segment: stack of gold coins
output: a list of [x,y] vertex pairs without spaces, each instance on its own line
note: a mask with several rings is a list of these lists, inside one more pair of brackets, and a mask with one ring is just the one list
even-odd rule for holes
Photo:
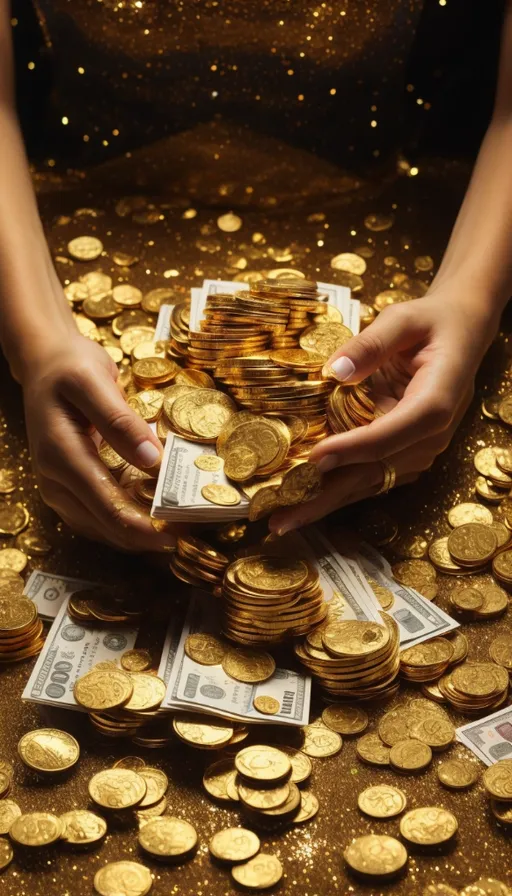
[[483,776],[483,783],[486,790],[491,799],[491,810],[496,819],[504,826],[510,828],[512,825],[512,759],[505,758],[498,761],[493,765],[486,769]]
[[137,736],[147,723],[152,723],[159,714],[158,721],[162,722],[162,717],[158,712],[166,691],[165,683],[158,677],[147,671],[135,671],[131,672],[118,668],[113,662],[98,663],[93,669],[77,680],[74,687],[74,696],[77,703],[88,711],[91,723],[97,732],[107,737],[116,738]]
[[398,688],[397,678],[400,666],[398,628],[393,618],[383,613],[383,625],[374,622],[352,621],[331,622],[308,635],[303,642],[295,646],[295,654],[311,673],[328,696],[337,698],[366,699],[391,696]]
[[[314,816],[318,807],[316,798],[301,801],[301,792],[294,781],[292,762],[288,754],[275,746],[251,745],[240,750],[235,756],[234,763],[237,774],[234,785],[240,807],[250,824],[270,831],[295,821],[303,821]],[[307,817],[302,818],[303,812]]]
[[510,591],[512,588],[512,550],[503,550],[494,557],[492,565],[492,572],[496,579]]
[[489,646],[489,654],[493,662],[506,669],[512,677],[512,633],[504,633],[493,639]]
[[135,385],[142,389],[149,389],[159,386],[167,385],[174,380],[179,369],[178,365],[173,360],[159,357],[147,357],[139,360],[135,360],[132,366],[132,373]]
[[43,630],[43,622],[39,619],[37,608],[33,601],[20,596],[13,597],[0,597],[0,664],[7,664],[17,662],[36,655],[42,648],[44,643]]
[[442,637],[437,637],[408,648],[400,653],[400,672],[403,678],[411,681],[428,682],[437,680],[448,668],[454,656],[454,646],[446,639]]
[[458,710],[464,713],[491,711],[498,708],[506,702],[509,690],[509,676],[506,669],[493,663],[470,662],[464,662],[453,670],[442,676],[437,683],[439,689],[444,698]]
[[254,646],[271,643],[277,643],[309,632],[325,618],[326,608],[317,572],[306,561],[261,554],[257,554],[234,561],[226,568],[222,588],[222,628],[228,638],[239,643]]
[[69,600],[68,607],[69,615],[80,623],[94,623],[98,621],[118,625],[127,623],[133,625],[140,620],[142,613],[139,599],[126,594],[121,590],[102,588],[88,588],[75,591]]
[[168,353],[172,358],[181,359],[186,359],[189,340],[190,306],[190,302],[180,302],[175,304],[171,313],[170,324],[170,339],[168,349]]
[[223,573],[229,563],[229,559],[202,540],[191,536],[178,537],[176,553],[170,558],[170,567],[178,579],[186,583],[203,588],[218,588],[222,586]]
[[466,523],[454,529],[448,537],[447,542],[448,551],[453,561],[459,566],[476,571],[483,568],[493,557],[498,547],[498,543],[496,534],[491,526],[480,523]]
[[351,430],[357,427],[366,425],[374,420],[376,415],[375,403],[369,393],[368,386],[361,385],[344,387],[340,385],[336,386],[329,397],[327,412],[327,419],[333,432],[338,433]]
[[105,814],[115,812],[118,820],[122,817],[131,821],[135,810],[139,822],[145,822],[148,817],[157,817],[166,810],[166,793],[168,786],[168,779],[164,772],[157,768],[147,765],[138,757],[127,757],[117,762],[112,768],[106,768],[96,774],[90,779],[88,788],[90,798]]

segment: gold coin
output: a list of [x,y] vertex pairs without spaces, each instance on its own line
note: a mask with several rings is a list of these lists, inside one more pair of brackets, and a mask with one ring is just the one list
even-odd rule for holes
[[217,225],[221,231],[229,233],[238,231],[242,226],[243,222],[240,217],[232,212],[229,212],[218,217]]
[[114,471],[121,469],[127,464],[126,460],[113,449],[106,441],[102,441],[99,447],[98,452],[100,458],[105,465],[109,470]]
[[[460,896],[459,891],[448,885],[443,883],[429,884],[422,892],[422,896]],[[475,894],[475,896],[481,896],[481,894]]]
[[507,885],[493,878],[486,877],[482,877],[466,887],[465,886],[458,896],[511,896],[511,890]]
[[479,774],[479,768],[475,763],[460,759],[449,759],[439,764],[437,771],[440,782],[447,787],[451,789],[458,790],[469,788],[478,780]]
[[37,609],[34,603],[30,600],[26,598],[19,598],[15,600],[0,598],[0,632],[9,632],[13,634],[17,632],[21,634],[30,629],[37,619]]
[[228,793],[227,788],[228,781],[237,774],[232,759],[221,759],[211,764],[205,771],[203,777],[203,785],[208,793],[216,799],[223,801],[230,801],[231,799]]
[[188,822],[173,816],[166,816],[150,819],[139,832],[138,841],[143,850],[161,860],[174,860],[188,856],[197,847],[198,837],[195,828]]
[[18,744],[18,752],[21,758],[26,765],[38,771],[52,773],[67,770],[77,763],[80,753],[79,743],[72,735],[58,729],[50,728],[43,728],[30,731],[22,737]]
[[263,695],[259,695],[254,698],[253,705],[257,711],[266,715],[273,715],[279,713],[281,705],[279,700],[271,696]]
[[373,213],[365,216],[364,224],[367,229],[373,232],[379,232],[388,230],[392,228],[395,220],[393,213],[388,215],[381,213]]
[[339,270],[354,274],[361,276],[365,273],[367,265],[365,259],[354,253],[347,252],[338,254],[331,259],[331,267],[335,270]]
[[283,870],[281,862],[275,855],[267,853],[259,853],[246,863],[234,866],[231,870],[232,876],[237,883],[248,889],[265,889],[275,886],[281,879],[283,875]]
[[487,479],[490,479],[493,484],[504,488],[512,486],[512,478],[501,470],[497,463],[497,458],[503,449],[499,447],[487,447],[478,451],[474,457],[474,464],[477,471],[479,473]]
[[160,705],[165,696],[166,686],[162,679],[148,672],[135,672],[130,674],[130,678],[133,689],[128,702],[124,703],[124,707],[127,711],[138,712],[142,712],[157,709]]
[[94,775],[89,782],[89,795],[96,804],[108,809],[124,809],[136,806],[143,800],[147,790],[146,781],[136,772],[129,769],[114,768],[104,770]]
[[401,871],[407,863],[408,855],[406,850],[402,843],[390,836],[370,834],[354,839],[344,852],[344,858],[349,867],[355,872],[369,877],[382,878],[390,877]]
[[468,566],[477,566],[486,563],[493,555],[497,546],[496,535],[490,527],[477,523],[468,523],[453,530],[448,537],[447,546],[450,554],[457,563]]
[[103,251],[103,245],[98,238],[91,236],[81,236],[73,239],[69,242],[67,247],[69,255],[73,258],[80,261],[92,261],[99,257]]
[[292,768],[290,759],[283,751],[271,746],[252,745],[239,751],[235,758],[235,766],[240,775],[245,779],[276,784],[289,776]]
[[227,828],[217,832],[209,841],[209,852],[217,859],[224,862],[236,863],[248,861],[260,850],[260,838],[253,832],[245,828],[237,827],[235,828]]
[[482,593],[477,588],[464,586],[458,586],[450,595],[450,601],[456,609],[467,612],[474,612],[484,605],[484,598]]
[[456,817],[449,811],[439,807],[429,806],[413,809],[406,813],[400,821],[400,832],[403,838],[411,843],[422,846],[438,845],[447,842],[454,836],[458,829],[458,823]]
[[209,723],[205,717],[198,714],[181,713],[173,718],[173,728],[176,734],[184,741],[196,747],[209,749],[218,748],[228,743],[233,736],[234,732],[233,724],[216,718]]
[[304,349],[313,351],[322,356],[326,362],[335,351],[342,347],[353,335],[350,329],[343,324],[329,323],[323,324],[315,324],[303,330],[299,338],[300,347]]
[[241,445],[226,452],[224,459],[224,471],[226,475],[233,480],[242,482],[251,478],[257,470],[260,462],[259,454],[248,446]]
[[21,810],[16,802],[10,799],[0,799],[0,834],[7,834],[15,820],[22,815]]
[[[120,345],[125,355],[131,356],[132,353],[136,346],[142,343],[154,340],[155,331],[153,327],[144,325],[143,323],[135,323],[124,326],[125,321],[123,320],[120,326],[118,322],[117,328],[120,333]],[[123,315],[133,314],[136,312],[123,312]],[[115,318],[112,326],[115,333],[114,323],[120,319]]]
[[391,785],[383,784],[379,784],[367,788],[359,794],[358,801],[358,805],[361,811],[374,818],[388,818],[397,816],[405,809],[407,802],[405,794],[397,788]]
[[493,765],[485,770],[483,777],[483,783],[486,790],[494,799],[501,800],[512,800],[512,759],[501,759]]
[[128,756],[122,758],[118,760],[113,764],[113,768],[120,768],[132,770],[137,772],[144,768],[146,764],[144,760],[137,756]]
[[426,744],[434,750],[442,750],[448,748],[453,742],[455,738],[455,729],[450,720],[437,715],[436,713],[430,713],[413,722],[409,727],[409,732],[411,736]]
[[204,498],[214,504],[222,506],[231,506],[239,504],[241,500],[241,497],[238,491],[233,487],[228,485],[214,484],[210,484],[202,487],[201,493]]
[[489,654],[494,662],[512,672],[512,634],[502,634],[493,639],[489,647]]
[[147,312],[157,314],[162,306],[165,304],[175,305],[175,294],[173,289],[159,287],[161,288],[154,288],[144,295],[142,301],[142,308]]
[[288,558],[276,557],[257,556],[241,561],[237,569],[237,576],[241,584],[257,592],[263,591],[278,592],[288,591],[297,589],[304,585],[308,577],[308,566],[301,560],[295,560]]
[[128,861],[110,862],[95,873],[94,880],[94,887],[99,896],[145,896],[150,890],[153,882],[150,870],[138,862]]
[[129,284],[121,284],[114,287],[112,291],[112,296],[116,304],[126,307],[130,307],[140,305],[142,298],[142,294],[141,290],[134,286]]
[[342,748],[342,738],[338,733],[322,725],[308,725],[303,727],[304,739],[304,743],[301,749],[306,755],[316,758],[326,758],[337,754]]
[[0,468],[0,494],[12,494],[16,489],[17,485],[16,478],[16,474],[14,470],[6,468]]
[[161,799],[147,807],[143,808],[138,807],[136,813],[137,819],[139,822],[139,827],[142,827],[142,823],[144,823],[151,818],[159,817],[165,813],[168,803],[167,799],[164,795]]
[[194,460],[194,464],[198,469],[209,472],[214,472],[220,470],[223,464],[223,462],[221,458],[215,455],[200,455]]
[[[0,501],[0,534],[11,535],[17,535],[27,526],[30,518],[27,510],[21,503],[9,504]],[[21,572],[24,566],[18,569],[10,564],[4,564],[9,568],[14,569]]]
[[317,797],[309,791],[302,790],[300,793],[301,803],[300,807],[297,813],[293,818],[293,824],[299,824],[310,820],[318,813],[319,807],[319,803]]
[[369,764],[374,765],[385,766],[390,764],[390,748],[384,744],[378,734],[370,733],[360,738],[356,744],[356,753],[361,760]]
[[13,859],[13,850],[11,845],[5,838],[0,838],[0,871],[7,867]]
[[367,728],[369,721],[368,713],[356,706],[351,706],[331,704],[322,711],[322,720],[327,727],[336,732],[343,735],[355,735],[361,733]]
[[262,682],[270,678],[274,674],[276,667],[275,661],[271,655],[259,650],[253,650],[249,648],[232,648],[227,651],[222,660],[222,667],[225,673],[238,681],[249,683],[253,683]]
[[5,548],[0,551],[0,569],[8,569],[12,571],[20,573],[25,569],[28,561],[27,555],[22,551],[16,548]]
[[479,523],[489,525],[493,523],[493,517],[491,511],[487,508],[479,504],[469,502],[456,505],[448,511],[448,522],[454,529],[468,523]]
[[315,463],[305,462],[295,466],[284,475],[278,491],[280,501],[284,505],[292,505],[302,503],[314,496],[318,493],[321,487],[322,477]]
[[512,825],[512,803],[508,802],[502,802],[495,800],[491,800],[491,810],[496,819],[503,824],[508,826]]
[[164,796],[168,786],[168,779],[164,772],[156,768],[145,766],[137,772],[143,779],[146,783],[147,787],[146,793],[142,800],[139,804],[138,808],[142,809],[155,804],[161,800]]
[[322,633],[322,641],[327,651],[332,654],[343,657],[348,656],[365,657],[384,648],[389,641],[389,632],[384,626],[377,623],[366,621],[352,620],[328,624]]
[[200,664],[208,666],[219,665],[222,661],[226,653],[226,645],[218,638],[214,635],[206,633],[195,633],[188,636],[185,642],[184,648],[185,652],[191,659]]
[[88,810],[75,809],[67,812],[60,816],[60,820],[62,825],[62,832],[61,837],[64,842],[75,845],[88,845],[97,842],[103,838],[107,831],[107,825],[104,819],[92,812]]
[[60,838],[62,830],[61,822],[59,818],[51,813],[43,812],[33,812],[18,816],[13,823],[9,831],[10,837],[17,843],[23,846],[32,847],[38,847],[47,846],[55,842]]
[[286,803],[290,794],[290,784],[286,782],[274,788],[253,788],[241,781],[237,786],[239,798],[243,804],[257,810],[264,810],[278,808]]
[[474,487],[476,492],[482,499],[494,504],[499,504],[509,492],[506,486],[505,490],[496,486],[489,480],[482,476],[478,476]]
[[449,552],[448,547],[448,535],[435,540],[430,544],[428,552],[430,561],[438,570],[447,574],[453,574],[458,575],[463,574],[468,571],[454,561]]
[[129,650],[122,654],[120,661],[121,666],[125,671],[132,672],[142,672],[151,668],[152,664],[152,657],[150,651],[136,647],[135,649]]
[[88,673],[76,681],[73,691],[76,702],[87,709],[96,711],[110,709],[125,705],[130,699],[134,690],[134,684],[130,675],[117,668],[113,667],[108,669],[102,669],[94,668]]
[[297,784],[302,783],[308,779],[312,772],[312,763],[308,756],[300,750],[295,748],[282,745],[279,749],[288,756],[291,762],[292,771],[291,773],[290,782]]
[[405,772],[419,772],[426,768],[430,763],[432,759],[432,751],[429,745],[413,739],[405,739],[398,742],[392,746],[389,755],[390,764],[398,771]]

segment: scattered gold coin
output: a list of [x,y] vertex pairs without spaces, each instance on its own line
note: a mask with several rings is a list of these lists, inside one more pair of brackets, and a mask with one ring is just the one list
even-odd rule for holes
[[16,802],[10,799],[0,799],[0,835],[8,834],[11,827],[16,818],[21,816],[21,810]]
[[354,871],[367,877],[376,878],[387,878],[396,875],[405,867],[408,857],[407,851],[401,842],[387,835],[370,834],[354,839],[344,852],[344,858],[348,866]]
[[152,657],[150,651],[136,647],[135,649],[129,650],[122,654],[120,661],[121,666],[125,671],[132,672],[142,672],[151,668],[152,662]]
[[9,865],[13,858],[14,853],[11,844],[4,838],[0,838],[0,870],[4,869]]
[[244,828],[237,827],[235,828],[227,828],[217,832],[209,841],[209,852],[217,859],[224,862],[234,863],[246,862],[259,852],[260,846],[260,838],[253,832]]
[[104,819],[89,810],[76,809],[67,812],[60,816],[60,820],[62,825],[62,832],[61,837],[64,842],[75,845],[89,845],[97,842],[103,838],[107,831],[107,825]]
[[173,816],[164,816],[151,819],[139,830],[138,841],[143,850],[161,860],[174,860],[183,859],[192,854],[198,844],[198,837],[195,828],[188,822]]
[[47,728],[33,730],[24,735],[18,743],[18,752],[20,757],[25,764],[39,772],[52,773],[68,770],[78,761],[80,750],[78,742],[72,735],[58,729]]
[[279,700],[271,696],[263,695],[259,695],[254,698],[253,705],[257,711],[266,715],[276,715],[280,710],[281,705]]
[[301,749],[307,756],[318,758],[326,758],[334,755],[341,751],[343,742],[341,736],[336,732],[322,725],[308,725],[303,728],[304,736],[304,743]]
[[367,788],[359,794],[358,801],[358,805],[361,811],[370,816],[376,818],[389,818],[400,814],[405,809],[407,802],[406,796],[402,791],[395,787],[390,785],[383,784],[371,786]]
[[90,236],[83,236],[72,239],[67,246],[69,255],[73,258],[80,261],[92,261],[99,257],[103,251],[103,244],[98,238]]
[[331,704],[322,711],[322,720],[327,727],[336,732],[343,735],[355,735],[361,733],[367,728],[369,721],[368,714],[359,707]]
[[478,780],[480,772],[478,766],[474,763],[466,760],[458,759],[449,759],[439,764],[437,771],[440,782],[445,786],[451,789],[458,790],[469,788]]
[[400,832],[403,838],[409,842],[421,846],[430,846],[442,844],[450,840],[458,830],[458,823],[456,817],[450,811],[434,806],[412,809],[403,816],[400,822]]
[[89,795],[96,804],[106,809],[125,809],[137,806],[142,802],[147,790],[146,781],[136,772],[129,769],[114,768],[101,771],[94,775],[89,782]]
[[236,882],[248,889],[266,889],[276,885],[281,879],[283,875],[283,869],[280,860],[274,855],[267,853],[260,853],[246,863],[234,866],[231,871],[233,877]]
[[32,812],[17,817],[10,828],[9,832],[10,838],[20,845],[28,847],[40,847],[47,846],[55,842],[60,838],[62,831],[62,825],[60,819],[56,816],[47,812]]
[[219,665],[222,661],[226,653],[227,648],[225,643],[220,640],[217,636],[207,633],[195,633],[189,635],[185,642],[184,649],[186,654],[193,660],[202,665]]
[[290,776],[292,766],[289,757],[279,749],[271,746],[252,745],[239,751],[235,758],[235,766],[240,775],[244,778],[253,781],[272,783],[276,784]]
[[248,648],[231,648],[225,653],[222,659],[222,667],[225,673],[239,681],[249,683],[253,683],[262,682],[268,679],[274,674],[276,666],[274,659],[270,654]]
[[408,772],[419,773],[429,765],[432,759],[432,750],[428,745],[411,738],[400,741],[392,746],[389,755],[390,764],[398,771],[406,773]]
[[293,819],[293,824],[300,824],[310,820],[318,814],[319,806],[319,802],[316,796],[309,791],[303,790],[300,793],[301,802],[300,807]]
[[138,862],[130,861],[120,861],[109,863],[97,871],[94,877],[94,887],[99,896],[146,896],[149,892],[153,882],[150,870]]

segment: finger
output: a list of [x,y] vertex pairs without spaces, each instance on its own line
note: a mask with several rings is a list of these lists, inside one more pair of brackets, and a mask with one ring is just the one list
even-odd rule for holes
[[46,480],[40,490],[42,499],[63,521],[74,533],[92,540],[105,540],[97,520],[86,507],[65,489],[53,480]]
[[323,473],[338,466],[345,466],[361,462],[366,463],[386,458],[416,443],[423,437],[433,435],[451,426],[455,412],[459,408],[460,396],[467,388],[463,371],[458,369],[449,361],[440,362],[434,358],[418,370],[397,405],[388,413],[366,425],[347,432],[331,436],[316,445],[310,454],[310,460],[316,463]]
[[153,528],[149,514],[127,494],[110,475],[101,461],[90,438],[85,434],[75,431],[68,420],[59,429],[59,439],[54,448],[54,462],[52,475],[83,504],[87,507],[95,519],[104,540],[112,542],[126,550],[141,551],[168,551],[174,549],[176,540],[172,531],[158,532]]
[[374,322],[361,333],[353,337],[340,349],[334,353],[324,367],[322,375],[332,377],[347,384],[360,382],[375,371],[394,354],[416,345],[426,334],[425,324],[419,322],[419,316],[411,314],[410,309],[395,307],[381,313]]
[[348,469],[334,471],[326,477],[322,491],[317,497],[300,505],[293,506],[276,512],[269,518],[269,528],[271,532],[282,535],[289,531],[311,523],[326,516],[334,510],[375,494],[381,486],[383,478],[383,471],[381,463],[373,464],[357,464]]
[[96,428],[105,440],[124,458],[130,463],[140,468],[147,469],[157,465],[162,455],[161,443],[146,422],[128,406],[114,381],[108,376],[104,376],[98,381],[91,380],[90,375],[82,376],[78,370],[71,379],[67,379],[62,389],[63,396],[74,405]]

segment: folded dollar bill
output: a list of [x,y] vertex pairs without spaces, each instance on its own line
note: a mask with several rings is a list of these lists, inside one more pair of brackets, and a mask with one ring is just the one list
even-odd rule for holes
[[457,739],[466,746],[480,759],[489,766],[503,759],[512,759],[512,706],[508,706],[477,721],[473,721],[456,729]]
[[170,337],[170,328],[171,314],[175,305],[164,304],[160,307],[156,324],[154,337],[154,341],[167,341]]
[[57,575],[36,569],[32,573],[25,584],[24,595],[34,601],[37,607],[40,617],[47,620],[51,620],[55,618],[63,603],[75,592],[83,589],[95,587],[95,583],[85,580],[61,575]]
[[122,653],[134,647],[138,629],[134,628],[109,626],[105,624],[100,627],[84,626],[74,620],[67,612],[68,596],[64,600],[47,636],[43,649],[39,656],[21,698],[27,701],[83,711],[74,699],[73,690],[75,682],[99,662],[113,661],[117,663]]
[[247,516],[249,501],[240,491],[240,500],[238,504],[225,506],[213,504],[202,495],[202,488],[212,484],[229,487],[232,493],[234,486],[226,477],[222,468],[212,471],[201,469],[193,462],[200,456],[209,455],[216,456],[215,446],[191,442],[169,432],[167,437],[151,513],[154,518],[172,521],[194,522],[205,521],[227,521],[239,519]]
[[278,668],[271,678],[261,683],[249,684],[238,681],[227,675],[221,666],[205,666],[194,661],[185,652],[184,646],[188,635],[199,633],[219,633],[217,606],[208,594],[204,597],[196,591],[190,605],[181,632],[174,622],[169,625],[158,673],[167,685],[166,695],[161,705],[161,709],[189,710],[223,717],[234,720],[255,723],[269,722],[269,716],[258,712],[253,704],[257,696],[270,696],[278,700],[280,705],[279,712],[271,717],[272,723],[301,726],[309,722],[311,679],[308,675],[288,669]]

